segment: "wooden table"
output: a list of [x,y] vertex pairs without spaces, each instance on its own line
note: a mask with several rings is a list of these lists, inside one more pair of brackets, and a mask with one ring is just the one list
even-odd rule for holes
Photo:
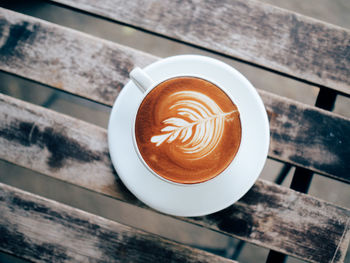
[[[337,95],[350,96],[350,31],[259,2],[238,0],[212,1],[139,1],[110,0],[101,2],[89,0],[54,0],[56,4],[149,33],[233,59],[318,87],[319,93],[314,107],[303,104],[259,89],[269,115],[271,140],[268,157],[286,163],[285,172],[291,166],[297,166],[290,189],[259,179],[252,189],[237,203],[222,211],[203,217],[176,219],[216,231],[271,250],[267,262],[281,262],[289,255],[310,262],[343,262],[348,247],[350,236],[349,226],[350,210],[313,197],[306,193],[313,174],[350,184],[350,120],[331,112]],[[0,183],[0,251],[31,261],[53,262],[57,261],[146,262],[234,262],[229,259],[115,222],[7,185]],[[67,92],[110,107],[127,81],[130,70],[137,66],[143,67],[159,59],[149,54],[6,9],[0,8],[0,70]],[[148,208],[129,193],[122,184],[112,166],[108,151],[106,130],[78,119],[5,95],[0,93],[0,157],[8,162],[27,168],[45,175],[139,207]]]

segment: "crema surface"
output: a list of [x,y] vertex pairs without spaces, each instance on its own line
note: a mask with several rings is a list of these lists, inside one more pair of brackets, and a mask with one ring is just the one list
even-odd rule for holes
[[145,98],[141,104],[136,117],[135,128],[135,135],[138,149],[147,165],[156,173],[167,180],[179,183],[190,184],[204,182],[220,174],[233,160],[239,148],[241,139],[241,123],[238,109],[225,92],[212,83],[199,78],[189,77],[179,77],[164,81],[151,91]]

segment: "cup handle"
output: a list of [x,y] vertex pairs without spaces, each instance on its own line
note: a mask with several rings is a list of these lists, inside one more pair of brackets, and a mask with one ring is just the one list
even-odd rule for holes
[[138,67],[136,67],[131,71],[129,75],[131,80],[133,81],[140,90],[140,91],[144,93],[145,92],[152,86],[154,82],[143,70]]

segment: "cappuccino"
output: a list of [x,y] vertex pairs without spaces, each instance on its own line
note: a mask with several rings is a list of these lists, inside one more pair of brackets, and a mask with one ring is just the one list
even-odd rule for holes
[[237,153],[241,140],[241,123],[238,109],[227,94],[214,84],[201,78],[191,77],[176,77],[162,82],[150,91],[143,100],[137,112],[135,124],[135,137],[138,150],[147,166],[158,175],[173,182],[184,184],[191,184],[204,182],[215,177],[226,169],[232,161]]

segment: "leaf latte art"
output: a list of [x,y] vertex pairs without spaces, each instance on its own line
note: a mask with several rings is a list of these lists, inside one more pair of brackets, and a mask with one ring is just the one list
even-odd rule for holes
[[178,146],[186,155],[187,153],[189,159],[197,159],[204,158],[213,151],[218,144],[223,134],[225,122],[225,120],[232,121],[233,115],[237,110],[226,113],[222,111],[220,107],[211,99],[207,96],[199,92],[193,91],[182,91],[171,94],[177,102],[173,105],[171,105],[169,109],[176,109],[179,117],[170,117],[162,122],[167,125],[161,131],[163,134],[151,137],[151,142],[155,143],[159,147],[163,142],[171,143],[176,140],[180,140],[184,144]]
[[211,82],[196,77],[178,77],[164,81],[150,91],[140,104],[135,121],[135,138],[138,151],[146,166],[159,176],[176,183],[191,184],[204,182],[217,176],[228,167],[238,152],[241,140],[241,124],[239,112],[237,107],[225,92]]

